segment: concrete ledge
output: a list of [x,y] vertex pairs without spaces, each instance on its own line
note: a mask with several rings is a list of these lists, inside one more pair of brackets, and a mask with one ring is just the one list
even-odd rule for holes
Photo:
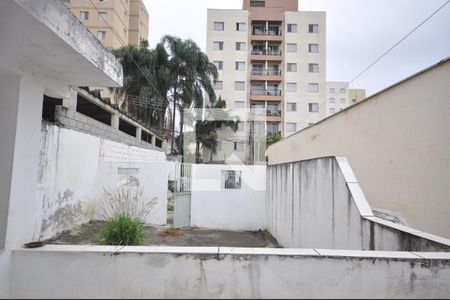
[[423,232],[419,230],[415,229],[389,221],[382,219],[378,217],[370,217],[364,216],[364,218],[372,222],[374,222],[387,227],[413,235],[421,238],[445,245],[450,247],[450,240],[442,237],[427,233]]
[[244,255],[273,256],[324,257],[346,258],[347,257],[397,259],[419,259],[424,260],[431,259],[450,260],[450,252],[418,252],[396,251],[374,251],[352,250],[322,249],[279,248],[250,248],[228,247],[178,247],[156,246],[114,246],[92,245],[46,245],[39,248],[21,248],[13,250],[13,252],[21,252],[68,253],[87,253],[124,254],[128,253],[147,254],[188,254],[211,255]]
[[399,251],[370,251],[348,250],[322,249],[315,249],[320,256],[333,257],[348,257],[371,258],[382,258],[405,259],[422,259],[424,258],[411,252]]

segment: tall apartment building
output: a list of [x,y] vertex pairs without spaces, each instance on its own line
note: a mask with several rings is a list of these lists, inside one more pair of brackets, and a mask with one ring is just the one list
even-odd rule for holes
[[[226,100],[228,108],[251,108],[254,115],[265,114],[266,118],[264,126],[268,135],[278,135],[285,137],[325,117],[327,112],[320,105],[326,97],[326,23],[325,12],[298,12],[298,0],[243,0],[243,10],[208,9],[207,26],[207,55],[216,65],[219,71],[219,78],[215,85],[216,94]],[[251,132],[248,123],[244,123],[235,135],[225,128],[218,134],[219,145],[217,153],[212,160],[218,161],[240,161],[251,162],[251,144],[245,133]]]
[[148,40],[149,15],[142,0],[66,0],[66,4],[74,15],[100,40],[105,47],[113,49],[119,48],[126,44],[139,45],[142,40]]

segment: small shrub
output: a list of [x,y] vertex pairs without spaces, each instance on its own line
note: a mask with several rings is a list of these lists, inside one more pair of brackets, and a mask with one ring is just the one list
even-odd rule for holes
[[170,204],[168,204],[168,211],[173,212],[174,210],[174,205]]
[[101,235],[102,243],[106,245],[114,245],[133,246],[140,245],[145,241],[145,236],[144,227],[142,221],[137,218],[129,216],[125,214],[118,214],[107,221],[105,227],[101,231]]
[[110,219],[120,215],[125,215],[133,218],[138,219],[142,222],[146,222],[151,211],[157,200],[157,197],[151,199],[144,197],[144,192],[143,188],[119,188],[112,190],[104,189],[104,194],[100,201],[96,210],[96,218],[100,220],[110,220]]

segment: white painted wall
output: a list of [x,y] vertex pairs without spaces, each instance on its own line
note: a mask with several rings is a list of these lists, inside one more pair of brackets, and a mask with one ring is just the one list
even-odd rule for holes
[[34,205],[35,179],[37,175],[37,158],[39,150],[39,128],[41,116],[44,86],[31,75],[19,76],[10,73],[0,67],[0,122],[1,134],[0,153],[2,157],[0,161],[0,178],[1,182],[0,199],[1,206],[0,237],[0,297],[8,297],[9,293],[11,258],[11,249],[17,247],[30,239],[32,235],[32,224],[34,216]]
[[449,255],[427,255],[428,259],[421,258],[422,253],[388,252],[336,251],[315,249],[301,249],[207,248],[127,247],[121,249],[95,246],[47,246],[40,249],[14,251],[12,298],[211,298],[357,298],[446,298],[450,293],[450,272]]
[[447,61],[363,101],[315,125],[270,146],[267,151],[270,165],[327,156],[343,156],[347,157],[364,191],[371,206],[377,209],[398,213],[411,226],[420,230],[450,238],[450,203],[449,199],[450,191],[449,179],[450,175],[450,122],[449,114],[450,108],[449,96],[450,60]]
[[36,220],[40,212],[35,210],[36,192],[36,179],[38,175],[38,158],[40,147],[40,125],[42,113],[42,104],[44,92],[53,97],[66,97],[70,85],[81,86],[94,85],[119,86],[123,80],[122,67],[110,52],[105,49],[79,22],[70,12],[61,1],[55,0],[32,1],[28,0],[0,1],[0,96],[0,236],[0,298],[9,298],[11,278],[11,251],[32,239]]
[[151,198],[157,197],[157,201],[147,221],[153,224],[166,225],[168,166],[165,161],[165,156],[163,152],[130,146],[76,131],[62,128],[48,124],[42,124],[42,145],[36,198],[34,211],[40,214],[34,220],[34,239],[43,239],[51,237],[56,233],[71,228],[75,225],[89,221],[92,217],[89,213],[89,209],[95,208],[103,194],[103,188],[113,189],[118,187],[118,168],[139,168],[139,185],[144,188],[144,196]]
[[347,249],[393,251],[450,251],[450,240],[434,236],[375,217],[371,210],[347,160],[342,157],[329,157],[277,165],[268,166],[267,214],[268,218],[268,229],[283,247],[304,248]]
[[[230,230],[251,230],[266,229],[265,188],[266,190],[266,166],[234,165],[193,165],[192,172],[191,221],[191,225],[200,227]],[[221,170],[231,170],[242,171],[242,188],[233,190],[229,189],[224,189],[221,185]]]

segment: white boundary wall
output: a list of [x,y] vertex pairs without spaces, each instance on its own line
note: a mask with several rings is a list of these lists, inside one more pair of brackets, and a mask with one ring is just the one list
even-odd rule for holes
[[449,97],[450,93],[450,57],[443,61],[336,114],[271,145],[266,151],[270,165],[330,156],[343,156],[347,157],[364,191],[371,206],[376,209],[397,214],[411,226],[423,231],[450,238],[450,203],[449,199],[450,191],[450,119],[449,115],[450,107]]
[[[191,225],[195,226],[215,229],[232,230],[251,230],[266,229],[265,193],[266,187],[266,166],[246,165],[211,165],[213,164],[201,165],[196,164],[192,168],[191,221]],[[224,189],[221,184],[222,177],[221,170],[234,170],[242,172],[242,185],[241,189]]]
[[236,248],[129,247],[75,246],[47,246],[36,249],[13,251],[13,265],[11,297],[16,298],[217,298],[446,298],[450,293],[450,253],[428,253],[326,250],[314,249],[272,249]]
[[286,247],[369,250],[394,251],[450,251],[450,240],[429,234],[375,217],[349,164],[345,157],[326,157],[277,165],[268,166],[267,185],[267,200],[268,229],[281,245]]
[[135,147],[115,142],[87,134],[43,123],[39,171],[35,204],[34,239],[46,239],[61,231],[73,228],[73,226],[84,223],[95,217],[93,213],[103,193],[104,188],[111,190],[119,186],[118,168],[137,169],[139,180],[139,186],[144,189],[144,196],[148,198],[157,197],[157,202],[150,215],[148,222],[153,224],[164,225],[167,220],[167,194],[168,166],[163,152]]

